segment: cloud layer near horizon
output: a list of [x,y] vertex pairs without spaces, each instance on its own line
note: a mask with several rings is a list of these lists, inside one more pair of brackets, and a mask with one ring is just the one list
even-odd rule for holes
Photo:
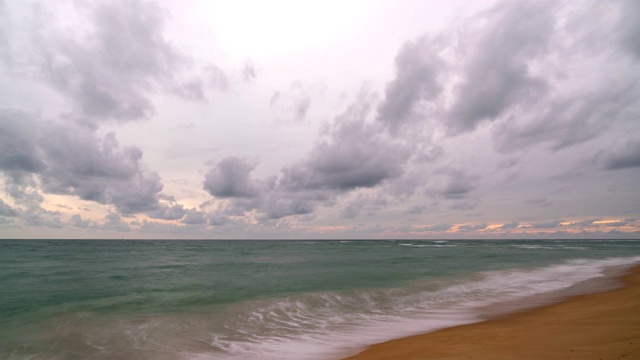
[[[8,26],[0,26],[0,63],[5,100],[0,105],[0,169],[3,187],[0,197],[0,229],[2,237],[129,237],[365,237],[637,237],[640,233],[640,193],[635,186],[640,170],[640,6],[630,1],[558,3],[550,1],[496,2],[475,13],[457,18],[447,26],[418,33],[396,45],[396,54],[376,54],[376,47],[363,50],[391,65],[387,75],[366,78],[350,75],[342,79],[352,90],[314,76],[321,63],[294,73],[282,72],[258,54],[234,62],[219,56],[206,57],[216,42],[193,45],[180,31],[173,9],[151,2],[99,1],[81,5],[72,2],[55,5],[0,3],[0,16]],[[357,69],[358,62],[347,57],[340,61]],[[294,63],[304,55],[279,59]]]

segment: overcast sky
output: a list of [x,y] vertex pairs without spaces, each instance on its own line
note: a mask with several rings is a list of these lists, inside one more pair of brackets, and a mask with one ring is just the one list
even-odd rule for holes
[[631,238],[640,238],[640,1],[617,1],[336,1],[48,1],[0,0],[0,238]]

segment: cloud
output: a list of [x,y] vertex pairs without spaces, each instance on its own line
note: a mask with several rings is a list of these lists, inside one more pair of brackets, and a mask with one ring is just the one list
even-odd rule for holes
[[32,117],[23,113],[5,110],[0,110],[0,169],[6,171],[13,171],[36,172],[42,171],[46,166],[45,162],[42,159],[42,152],[36,147],[37,128],[31,126],[34,121]]
[[9,65],[12,61],[11,50],[11,44],[9,39],[10,21],[7,9],[4,1],[0,1],[0,62],[3,62]]
[[182,223],[190,225],[205,224],[206,222],[206,213],[195,208],[191,208],[187,210],[185,215],[183,219],[182,218]]
[[437,225],[433,225],[418,227],[415,229],[418,231],[426,231],[443,232],[447,231],[453,228],[453,224],[435,224]]
[[518,222],[509,222],[511,223],[506,223],[500,226],[501,229],[511,229],[518,228],[519,224]]
[[329,132],[327,136],[318,141],[305,161],[287,167],[284,172],[283,184],[291,190],[324,190],[347,191],[359,188],[368,188],[376,186],[388,179],[395,178],[402,174],[404,165],[408,160],[411,154],[409,149],[403,144],[388,137],[374,124],[366,122],[364,118],[369,111],[368,106],[362,104],[348,110],[337,118],[334,126]]
[[503,2],[483,14],[486,28],[482,29],[467,59],[463,75],[463,82],[455,88],[456,98],[446,125],[454,133],[472,131],[482,120],[494,120],[508,108],[540,96],[545,93],[547,87],[544,80],[531,74],[529,68],[529,62],[539,55],[547,51],[547,44],[554,27],[552,15],[553,4],[545,1]]
[[4,200],[0,199],[0,216],[3,217],[13,217],[17,216],[17,215],[16,211],[4,202]]
[[[634,52],[639,37],[637,4],[632,2],[597,4],[586,2],[562,6],[550,1],[528,1],[515,3],[503,1],[478,15],[465,19],[465,28],[448,28],[440,33],[420,37],[403,45],[396,57],[396,76],[385,86],[385,98],[378,106],[378,119],[394,132],[401,128],[409,129],[408,134],[421,134],[426,127],[430,133],[443,129],[448,137],[473,132],[482,122],[491,123],[490,130],[496,148],[502,152],[522,150],[544,142],[555,152],[599,137],[618,123],[626,121],[639,111],[640,81],[637,57],[620,56],[620,46],[610,41],[614,35],[626,39],[624,53]],[[606,10],[614,14],[620,10],[620,17],[602,17],[601,13]],[[572,21],[560,21],[569,16]],[[597,26],[601,32],[592,31]]]
[[155,219],[172,220],[177,220],[181,219],[185,216],[187,212],[181,204],[175,204],[168,206],[162,206],[155,210],[148,213],[150,217]]
[[277,91],[272,94],[269,102],[271,109],[275,111],[277,114],[286,113],[284,121],[289,121],[293,123],[301,123],[306,117],[308,112],[311,107],[311,95],[316,95],[323,90],[317,90],[317,86],[306,85],[299,81],[294,81],[287,91]]
[[302,96],[295,100],[295,103],[293,108],[294,118],[296,121],[300,121],[305,118],[306,115],[311,105],[311,99],[307,94],[306,96]]
[[432,184],[426,190],[427,195],[436,198],[445,198],[451,200],[460,200],[467,199],[472,195],[473,191],[477,188],[479,179],[477,176],[470,174],[463,170],[452,168],[443,168],[435,170],[431,177]]
[[29,226],[40,227],[56,228],[61,228],[65,225],[59,217],[61,213],[48,211],[42,209],[38,209],[32,208],[25,211],[20,214],[20,218]]
[[[41,67],[43,76],[51,86],[72,102],[74,109],[84,121],[94,122],[104,120],[132,120],[151,116],[156,110],[150,95],[159,90],[194,100],[203,100],[205,84],[195,76],[184,79],[193,62],[168,42],[164,35],[164,13],[154,2],[111,1],[106,3],[86,4],[74,9],[84,24],[91,24],[91,28],[83,29],[80,25],[71,23],[74,30],[57,28],[45,20],[40,25],[38,49],[42,54]],[[211,81],[216,88],[226,88],[228,81],[225,74],[219,68],[212,66]]]
[[[487,235],[486,220],[494,234],[577,230],[557,220],[526,224],[513,219],[539,219],[540,206],[558,219],[570,212],[571,192],[554,191],[560,180],[576,182],[576,189],[584,189],[583,212],[606,220],[636,214],[631,173],[640,166],[637,115],[640,111],[640,40],[638,3],[627,0],[604,2],[499,1],[484,11],[401,43],[394,55],[385,52],[390,43],[365,49],[373,70],[393,58],[387,79],[375,72],[370,84],[354,95],[351,89],[360,71],[337,79],[335,70],[302,66],[264,68],[266,83],[256,82],[261,54],[238,64],[220,64],[191,58],[179,50],[193,48],[198,58],[213,56],[230,59],[205,38],[201,42],[181,39],[184,34],[207,33],[205,23],[167,33],[173,26],[159,3],[116,1],[29,6],[8,5],[8,13],[0,0],[0,32],[0,57],[5,72],[6,106],[26,106],[32,97],[38,116],[14,110],[0,110],[0,178],[3,188],[0,217],[19,225],[91,227],[116,230],[173,231],[195,234],[209,225],[216,233],[255,236],[333,227],[333,231],[361,216],[350,235],[371,230],[393,237],[394,231],[478,231]],[[60,199],[67,201],[92,201],[110,214],[103,220],[88,220],[51,202]],[[140,122],[134,126],[123,122],[150,117],[162,129],[175,128],[183,116],[191,125],[191,134],[159,131],[143,141],[130,140],[146,125]],[[204,153],[214,158],[201,175],[187,169],[190,164],[162,160],[168,145],[199,163]],[[199,208],[190,208],[165,193],[160,172],[189,204],[203,203]],[[264,128],[265,112],[293,126],[282,131]],[[191,154],[184,144],[203,140],[216,141],[215,148]],[[228,91],[223,100],[208,104],[183,101],[206,101],[211,91]],[[436,218],[439,225],[415,227],[420,213]],[[21,25],[17,21],[24,11],[24,20],[35,18],[39,26]],[[345,66],[359,66],[361,57],[342,58]],[[242,156],[221,152],[243,143]],[[372,213],[381,224],[375,228],[365,224]],[[162,164],[147,169],[144,155]],[[459,216],[474,216],[474,225],[464,225]],[[606,191],[608,200],[596,201],[598,191]],[[600,229],[607,227],[593,222],[582,226]],[[189,188],[196,176],[201,189]],[[285,142],[299,150],[286,153]],[[190,11],[175,13],[180,22]],[[238,124],[224,121],[247,116]],[[325,91],[324,81],[331,80],[331,91]],[[553,203],[540,195],[553,193]],[[251,104],[252,99],[263,99],[264,104]],[[256,125],[248,133],[242,124]],[[243,85],[230,91],[235,82]]]
[[450,175],[448,182],[445,188],[443,189],[442,194],[445,198],[450,199],[462,199],[468,197],[471,192],[476,188],[477,184],[477,179],[461,172],[456,172]]
[[[213,64],[209,64],[211,65],[207,66],[204,72],[207,80],[211,87],[221,90],[227,90],[230,85],[230,81],[229,77],[223,69]],[[204,97],[204,95],[201,96]]]
[[230,220],[227,216],[215,212],[211,212],[206,217],[209,224],[213,226],[221,226],[226,224],[230,222]]
[[621,44],[623,48],[639,59],[640,59],[640,4],[634,0],[626,0],[621,1],[622,5],[620,11],[620,20],[618,24],[618,28]]
[[607,222],[602,225],[609,227],[619,227],[627,225],[631,221],[627,221],[624,220],[622,221]]
[[396,74],[395,78],[386,85],[384,101],[378,107],[378,119],[384,123],[393,133],[409,121],[413,111],[420,102],[433,100],[443,91],[439,78],[439,73],[443,65],[442,59],[437,54],[437,45],[435,41],[425,36],[414,41],[410,41],[404,44],[395,58]]
[[509,158],[501,160],[498,164],[497,164],[495,169],[494,172],[498,172],[498,171],[510,169],[517,165],[520,161],[516,158]]
[[6,193],[12,198],[14,205],[12,208],[4,208],[3,211],[7,212],[7,215],[12,215],[28,226],[56,228],[60,228],[64,225],[60,217],[61,213],[58,211],[52,211],[45,209],[41,206],[44,201],[44,197],[39,190],[38,183],[31,174],[11,172],[5,175],[4,181]]
[[78,214],[73,214],[70,219],[70,223],[75,227],[80,228],[86,228],[91,227],[96,225],[93,221],[81,219],[83,218]]
[[303,215],[313,213],[315,206],[314,202],[302,199],[290,198],[283,198],[275,196],[270,196],[265,203],[265,205],[260,209],[263,215],[260,218],[264,220],[270,220],[279,219],[287,216],[296,215]]
[[115,213],[110,213],[105,216],[104,221],[100,228],[105,230],[123,232],[131,232],[131,227],[126,222],[122,220],[121,216]]
[[619,146],[605,150],[605,151],[598,154],[596,161],[600,162],[603,169],[608,170],[615,170],[640,167],[640,140],[628,140],[628,141]]
[[389,203],[387,199],[379,193],[375,195],[371,195],[367,196],[360,194],[356,197],[348,202],[343,208],[340,213],[342,217],[351,219],[357,217],[363,210],[367,210],[367,215],[371,215],[378,211],[383,209]]
[[[640,95],[640,79],[637,58],[633,59],[621,55],[619,48],[611,39],[615,34],[616,21],[624,22],[632,14],[623,14],[621,19],[601,17],[602,11],[625,12],[625,7],[618,3],[587,3],[564,7],[549,6],[555,19],[571,14],[573,20],[569,22],[557,21],[551,28],[553,33],[544,52],[529,57],[527,61],[546,85],[546,91],[504,111],[493,130],[494,141],[499,150],[505,152],[526,149],[539,143],[547,143],[553,151],[561,150],[602,136],[616,124],[627,122],[640,108],[637,99]],[[534,12],[530,16],[534,18],[539,15]]]
[[457,226],[457,230],[461,232],[473,232],[478,230],[482,230],[486,228],[487,228],[488,224],[486,223],[481,223],[483,224],[478,224],[474,225],[466,224]]
[[113,132],[100,139],[92,129],[72,124],[62,124],[19,113],[1,112],[0,117],[0,128],[4,130],[2,136],[8,136],[7,141],[0,144],[0,169],[7,176],[13,179],[13,191],[9,190],[11,196],[18,198],[26,196],[25,190],[19,186],[23,181],[27,181],[34,175],[40,179],[40,184],[34,186],[48,193],[75,195],[82,199],[115,206],[122,214],[131,214],[162,211],[158,197],[163,187],[158,173],[147,171],[141,163],[142,151],[136,147],[121,147]]
[[40,209],[39,205],[45,200],[38,188],[37,182],[31,174],[26,174],[19,172],[5,172],[5,189],[8,195],[12,197],[16,205],[26,207],[30,209]]
[[163,187],[159,175],[145,170],[140,162],[143,153],[138,147],[121,147],[115,137],[115,133],[109,133],[102,139],[97,138],[93,132],[84,128],[67,126],[62,125],[44,129],[43,137],[39,141],[39,145],[45,154],[48,167],[41,174],[43,188],[46,192],[75,195],[82,199],[115,205],[118,210],[125,214],[132,214],[157,210],[159,206],[158,195]]
[[530,224],[530,227],[536,229],[546,229],[555,228],[562,225],[561,224],[565,221],[561,220],[544,220],[546,221],[541,221]]
[[404,166],[411,157],[410,149],[403,143],[386,134],[379,123],[371,121],[372,98],[367,94],[361,93],[357,100],[343,113],[336,117],[333,124],[329,126],[306,156],[301,160],[284,167],[278,177],[257,180],[250,176],[255,167],[239,157],[227,157],[211,167],[205,175],[204,187],[213,197],[231,200],[223,209],[223,214],[232,215],[243,215],[252,210],[257,210],[259,220],[270,220],[279,219],[287,216],[312,214],[318,204],[332,204],[334,199],[357,189],[373,188],[401,175]]
[[546,207],[551,205],[551,202],[545,197],[541,197],[543,198],[533,198],[527,199],[523,202],[527,204],[537,205],[541,207]]
[[256,70],[254,64],[252,60],[248,59],[243,65],[242,74],[243,80],[246,82],[253,80],[256,76]]
[[251,172],[254,170],[255,166],[251,165],[245,160],[234,156],[230,156],[221,160],[205,174],[204,189],[217,198],[250,198],[258,196],[258,186],[250,176]]
[[618,80],[599,84],[592,90],[562,95],[538,105],[537,111],[533,109],[525,114],[514,115],[495,128],[494,137],[499,150],[506,152],[529,147],[535,144],[547,142],[551,144],[551,150],[558,150],[590,140],[600,135],[615,123],[624,119],[629,111],[638,107],[636,99],[640,94],[640,88],[636,80],[631,78]]

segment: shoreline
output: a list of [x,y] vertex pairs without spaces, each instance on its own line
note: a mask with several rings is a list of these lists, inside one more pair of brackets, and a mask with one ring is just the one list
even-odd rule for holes
[[640,359],[640,265],[636,265],[618,278],[624,286],[609,290],[583,295],[575,295],[554,303],[508,313],[480,322],[452,327],[425,334],[402,338],[372,345],[359,353],[342,360],[392,360],[467,359],[488,360],[511,359],[549,360],[562,359]]

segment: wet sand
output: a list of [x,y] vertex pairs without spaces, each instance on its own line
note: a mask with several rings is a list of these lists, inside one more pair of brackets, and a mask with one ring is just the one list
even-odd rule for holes
[[640,359],[640,265],[622,278],[625,286],[615,290],[602,293],[572,297],[562,302],[479,323],[450,328],[427,334],[410,337],[374,345],[357,355],[350,357],[344,360],[415,360],[438,359],[454,360],[463,359],[486,360],[520,359],[535,360],[577,359],[579,360]]

